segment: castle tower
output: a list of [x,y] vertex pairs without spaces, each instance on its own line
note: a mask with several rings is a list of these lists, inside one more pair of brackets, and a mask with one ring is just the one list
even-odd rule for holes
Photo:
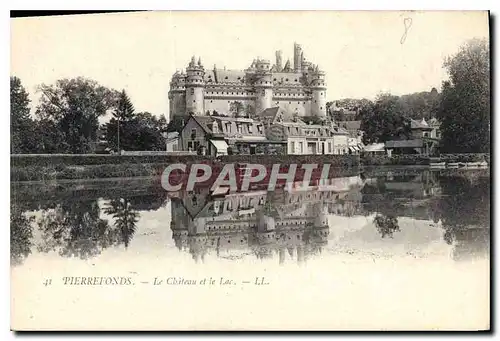
[[311,79],[310,88],[312,92],[311,115],[319,117],[326,117],[326,94],[325,75],[324,71],[321,71],[317,65],[311,75]]
[[302,70],[302,48],[300,44],[294,43],[294,71],[297,72],[301,72]]
[[273,89],[272,79],[272,75],[270,69],[270,61],[263,59],[258,59],[255,64],[254,84],[256,96],[256,113],[259,113],[268,108],[272,106]]
[[186,70],[187,75],[186,76],[185,86],[186,92],[186,114],[191,112],[196,115],[204,115],[204,89],[205,85],[204,80],[204,75],[205,71],[200,58],[196,64],[195,57],[193,56]]
[[282,63],[282,51],[276,51],[276,70],[277,72],[281,72],[283,70]]
[[185,86],[186,76],[184,73],[177,71],[172,77],[170,84],[170,90],[168,94],[169,102],[169,116],[171,121],[175,115],[184,115],[186,112],[186,96],[185,98],[186,91]]

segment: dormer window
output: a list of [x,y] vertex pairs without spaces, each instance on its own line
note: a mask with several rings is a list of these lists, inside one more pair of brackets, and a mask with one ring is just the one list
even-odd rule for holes
[[219,132],[218,129],[218,125],[216,121],[214,121],[212,125],[212,129],[213,133],[217,133]]

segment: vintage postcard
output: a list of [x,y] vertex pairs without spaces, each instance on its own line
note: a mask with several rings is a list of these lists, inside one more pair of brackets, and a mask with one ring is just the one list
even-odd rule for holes
[[159,11],[11,18],[10,118],[11,122],[10,236],[11,328],[16,331],[136,331],[263,330],[402,331],[425,330],[484,331],[490,329],[490,60],[489,12],[483,11]]

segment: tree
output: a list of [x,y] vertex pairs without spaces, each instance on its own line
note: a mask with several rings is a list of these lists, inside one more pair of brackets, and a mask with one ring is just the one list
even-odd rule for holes
[[106,133],[106,140],[109,147],[116,151],[123,150],[136,150],[134,147],[136,141],[134,139],[134,127],[135,109],[130,99],[124,89],[119,93],[115,107],[113,111],[111,120],[105,125],[104,129]]
[[125,246],[127,248],[136,230],[136,225],[139,219],[139,213],[132,208],[130,201],[126,199],[121,198],[112,200],[107,206],[105,210],[106,214],[110,214],[115,220],[114,225],[118,230],[120,232],[121,240]]
[[172,118],[168,123],[166,130],[168,132],[176,132],[180,133],[182,130],[187,120],[186,116],[182,115],[176,115],[172,117]]
[[456,54],[446,59],[444,65],[450,76],[450,80],[443,83],[442,96],[438,112],[438,117],[441,122],[442,139],[441,144],[441,150],[445,152],[477,153],[482,152],[489,152],[490,138],[490,72],[489,47],[486,40],[474,39],[465,43]]
[[26,257],[28,257],[31,253],[31,248],[33,245],[33,229],[31,225],[35,217],[27,217],[21,208],[15,203],[11,202],[10,209],[10,257],[12,265],[17,265],[22,263]]
[[250,118],[254,118],[256,114],[255,108],[252,104],[248,103],[247,103],[244,108],[244,111],[245,117]]
[[363,108],[360,113],[361,119],[361,130],[364,131],[363,140],[365,144],[384,142],[395,139],[402,139],[409,138],[410,134],[410,126],[409,119],[406,115],[399,99],[399,97],[388,94],[382,94],[377,97],[376,102]]
[[[98,118],[105,115],[108,111],[116,106],[116,92],[100,85],[96,81],[80,77],[72,79],[65,79],[59,80],[53,85],[42,84],[38,89],[41,94],[40,102],[36,110],[37,119],[52,125],[50,135],[55,135],[54,130],[58,131],[57,135],[61,140],[53,141],[57,148],[56,152],[65,153],[84,153],[91,152],[95,141],[98,127]],[[43,140],[50,140],[49,136]],[[46,132],[42,131],[42,135]]]
[[235,101],[231,103],[230,104],[230,110],[234,117],[239,117],[243,116],[244,112],[244,105],[239,101]]
[[32,138],[32,132],[34,127],[32,118],[30,116],[30,106],[29,108],[30,101],[28,93],[22,85],[20,78],[10,76],[10,88],[11,132],[11,153],[24,153],[29,152],[34,142]]
[[38,220],[38,224],[41,234],[41,241],[37,246],[39,252],[46,252],[57,251],[61,256],[70,257],[78,257],[82,259],[87,259],[100,254],[102,250],[114,245],[120,245],[120,239],[118,230],[110,228],[108,221],[100,218],[100,210],[98,202],[96,201],[75,201],[59,204],[55,208],[44,210]]
[[374,219],[374,223],[377,230],[380,234],[382,238],[388,237],[393,238],[394,231],[399,233],[400,229],[397,216],[391,215],[387,215],[377,214]]
[[165,139],[163,135],[167,130],[166,120],[163,116],[158,119],[150,113],[146,112],[140,112],[131,121],[129,129],[133,143],[130,150],[153,150],[160,151],[165,150]]

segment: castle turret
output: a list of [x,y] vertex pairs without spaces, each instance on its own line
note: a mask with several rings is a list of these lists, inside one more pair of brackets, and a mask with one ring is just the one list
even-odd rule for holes
[[256,96],[256,112],[259,113],[268,108],[272,106],[273,91],[272,76],[270,69],[270,61],[263,59],[258,59],[255,64],[254,84]]
[[186,113],[192,113],[196,115],[204,115],[204,89],[205,85],[204,78],[205,71],[200,58],[196,64],[194,55],[186,70],[187,75],[186,76],[185,86],[186,92]]
[[185,87],[186,75],[177,71],[172,77],[170,84],[170,90],[168,94],[169,102],[169,114],[170,120],[177,115],[184,115],[186,112],[186,106]]
[[320,70],[317,65],[311,75],[311,79],[310,88],[312,92],[311,115],[319,117],[326,117],[326,94],[325,75],[324,71]]

